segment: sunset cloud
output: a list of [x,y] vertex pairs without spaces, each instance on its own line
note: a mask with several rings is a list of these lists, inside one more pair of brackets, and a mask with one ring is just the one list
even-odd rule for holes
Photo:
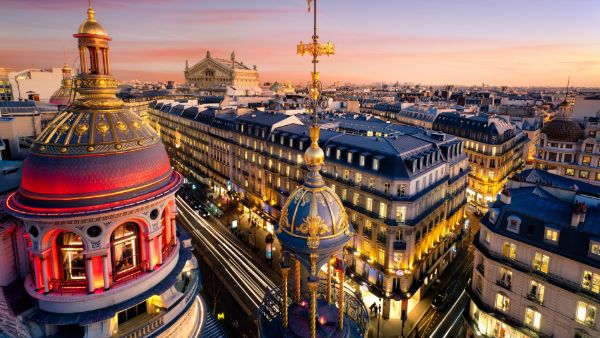
[[[320,36],[323,41],[334,41],[337,55],[321,60],[322,79],[329,83],[335,81],[368,83],[386,81],[415,82],[427,84],[457,84],[562,85],[566,76],[572,75],[573,83],[583,86],[600,86],[600,39],[596,25],[600,3],[587,0],[585,6],[574,6],[568,0],[558,0],[541,7],[533,0],[509,0],[495,6],[493,11],[479,0],[464,0],[452,2],[436,0],[408,4],[390,1],[366,3],[354,0],[331,0],[320,3]],[[192,64],[201,60],[209,49],[214,56],[227,58],[234,49],[238,59],[250,65],[257,64],[261,80],[307,82],[310,69],[309,59],[295,55],[296,42],[310,40],[312,17],[306,13],[306,2],[298,0],[225,1],[93,0],[97,18],[107,29],[113,40],[111,44],[111,58],[115,75],[122,80],[136,79],[183,81],[183,69],[186,59]],[[64,61],[63,48],[67,51],[69,63],[77,56],[76,42],[71,36],[85,17],[87,2],[79,0],[5,0],[0,18],[0,67],[10,67],[14,69],[60,67]]]

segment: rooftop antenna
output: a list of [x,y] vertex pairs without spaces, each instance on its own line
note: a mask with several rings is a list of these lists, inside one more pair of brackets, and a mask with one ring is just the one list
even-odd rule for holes
[[565,101],[567,101],[569,92],[570,78],[570,74],[568,77],[567,87],[566,88]]

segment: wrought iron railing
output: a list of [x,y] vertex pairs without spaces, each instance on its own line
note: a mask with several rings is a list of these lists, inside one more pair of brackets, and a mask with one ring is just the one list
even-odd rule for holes
[[51,292],[54,292],[62,294],[70,294],[87,293],[87,283],[86,279],[68,280],[54,279],[50,279],[50,286]]
[[162,254],[163,260],[170,256],[172,252],[173,252],[177,245],[177,243],[175,239],[172,239],[169,243],[162,247]]
[[112,278],[113,280],[113,286],[125,283],[138,278],[139,277],[144,274],[147,269],[147,261],[141,261],[132,267],[124,271],[118,272],[113,272]]
[[[358,328],[356,334],[363,337],[367,336],[369,321],[369,313],[360,296],[346,289],[344,292],[344,308],[345,318],[353,321]],[[270,322],[281,314],[281,306],[283,301],[282,288],[278,287],[267,290],[262,303],[259,308],[258,312],[259,330],[264,333]],[[317,292],[317,298],[326,299],[327,290],[326,281],[321,278]],[[338,299],[339,285],[335,280],[332,280],[332,300],[336,301]],[[288,289],[288,303],[291,304],[294,296],[293,282],[291,279]],[[308,290],[304,284],[301,293],[301,299],[307,301],[310,299]]]

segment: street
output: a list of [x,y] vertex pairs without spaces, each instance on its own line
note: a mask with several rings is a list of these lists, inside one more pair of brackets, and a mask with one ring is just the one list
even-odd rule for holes
[[[238,241],[233,234],[215,219],[211,218],[204,219],[197,214],[181,197],[177,197],[177,204],[179,212],[178,218],[179,224],[183,226],[199,244],[197,247],[202,259],[218,277],[222,284],[241,307],[244,313],[253,319],[262,300],[266,289],[274,287],[280,283],[280,277],[265,263],[259,259]],[[246,333],[256,332],[256,328],[240,325],[239,330]]]

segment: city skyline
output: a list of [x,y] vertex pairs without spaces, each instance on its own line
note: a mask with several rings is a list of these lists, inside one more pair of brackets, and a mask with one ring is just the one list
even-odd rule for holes
[[[392,2],[373,3],[329,1],[318,4],[324,13],[321,28],[321,40],[334,42],[337,48],[336,62],[322,61],[323,81],[364,84],[376,82],[408,82],[428,84],[442,84],[532,86],[564,86],[569,75],[573,86],[600,86],[600,38],[593,34],[600,4],[589,1],[580,1],[575,9],[569,1],[555,1],[541,6],[533,1],[524,3],[512,1],[490,4],[464,0],[450,4],[440,1],[407,4]],[[210,49],[213,56],[227,58],[234,49],[238,59],[250,65],[257,64],[261,81],[281,81],[306,82],[307,66],[301,57],[295,55],[295,41],[310,40],[303,28],[309,21],[304,0],[282,2],[272,0],[249,3],[238,1],[224,3],[177,1],[166,4],[156,1],[97,1],[92,4],[102,12],[97,18],[109,27],[109,34],[116,40],[113,44],[113,73],[122,80],[163,81],[172,80],[182,82],[186,58],[191,65],[201,60]],[[0,37],[5,43],[0,53],[3,65],[14,69],[61,67],[66,52],[69,64],[75,65],[76,51],[70,40],[72,27],[80,23],[78,13],[88,5],[86,1],[62,0],[41,4],[33,0],[4,0]],[[9,28],[19,25],[25,19],[31,22],[18,31]]]

